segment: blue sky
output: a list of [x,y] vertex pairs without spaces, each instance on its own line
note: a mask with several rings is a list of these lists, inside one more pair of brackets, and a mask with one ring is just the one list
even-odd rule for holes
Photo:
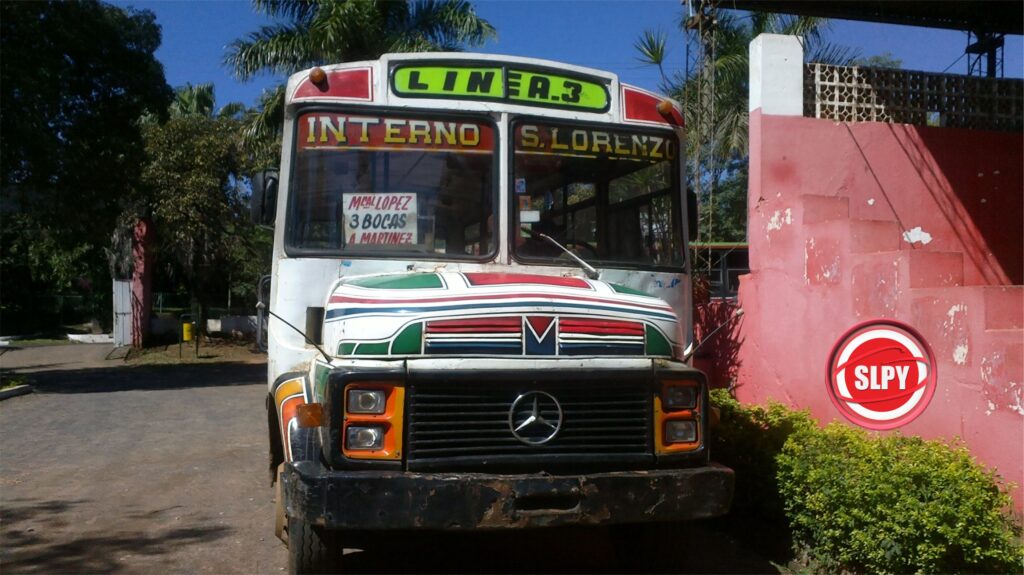
[[[633,43],[644,29],[662,30],[670,34],[668,68],[682,68],[685,56],[683,38],[676,25],[683,8],[677,0],[485,0],[473,2],[479,14],[497,27],[499,38],[480,49],[485,52],[544,58],[617,72],[622,81],[655,90],[660,77],[655,69],[638,64]],[[254,13],[248,1],[236,0],[192,1],[188,0],[132,1],[118,0],[114,4],[152,10],[163,30],[163,43],[156,56],[164,63],[168,84],[215,82],[218,106],[235,100],[253,106],[261,90],[281,80],[266,75],[244,83],[235,80],[222,63],[227,44],[270,21]],[[903,68],[940,72],[955,62],[949,73],[966,73],[966,58],[960,59],[966,44],[966,34],[960,32],[834,20],[828,35],[830,41],[857,50],[863,57],[888,52],[903,62]],[[1024,45],[1020,36],[1008,36],[1004,54],[1006,77],[1024,76]]]

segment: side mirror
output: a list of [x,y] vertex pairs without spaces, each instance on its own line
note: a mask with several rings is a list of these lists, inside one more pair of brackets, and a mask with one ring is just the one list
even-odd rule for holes
[[687,214],[688,240],[691,242],[696,241],[698,237],[698,199],[696,193],[691,189],[687,189],[686,193],[687,201]]
[[265,169],[258,172],[251,177],[252,192],[251,201],[251,214],[252,222],[257,225],[272,226],[276,215],[276,204],[279,174],[277,169]]

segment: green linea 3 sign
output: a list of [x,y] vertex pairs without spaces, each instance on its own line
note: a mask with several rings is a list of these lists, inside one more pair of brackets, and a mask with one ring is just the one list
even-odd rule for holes
[[427,64],[400,64],[394,67],[391,78],[391,86],[394,93],[402,97],[489,100],[533,106],[564,108],[600,113],[609,110],[610,98],[606,83],[603,79],[550,73],[537,69],[504,65],[448,65],[431,63]]

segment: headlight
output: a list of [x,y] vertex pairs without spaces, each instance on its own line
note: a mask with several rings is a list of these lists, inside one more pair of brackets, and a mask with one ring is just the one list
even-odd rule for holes
[[668,421],[665,425],[665,443],[669,444],[678,443],[694,443],[697,439],[697,422],[693,420],[674,420]]
[[360,414],[383,414],[386,406],[385,391],[377,389],[371,390],[349,389],[347,393],[346,409],[349,413]]
[[663,399],[665,408],[670,409],[693,409],[697,406],[698,388],[693,385],[666,385],[664,389],[664,394]]
[[383,428],[379,426],[348,426],[346,433],[346,447],[350,450],[379,450],[383,447],[384,433]]

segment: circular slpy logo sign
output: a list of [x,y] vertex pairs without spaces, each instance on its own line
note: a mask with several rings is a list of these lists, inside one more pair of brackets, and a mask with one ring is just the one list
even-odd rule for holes
[[834,346],[828,365],[829,396],[836,407],[848,420],[863,427],[875,430],[887,430],[905,425],[922,413],[934,395],[937,378],[934,355],[925,341],[913,328],[893,320],[873,320],[856,326],[844,334]]

